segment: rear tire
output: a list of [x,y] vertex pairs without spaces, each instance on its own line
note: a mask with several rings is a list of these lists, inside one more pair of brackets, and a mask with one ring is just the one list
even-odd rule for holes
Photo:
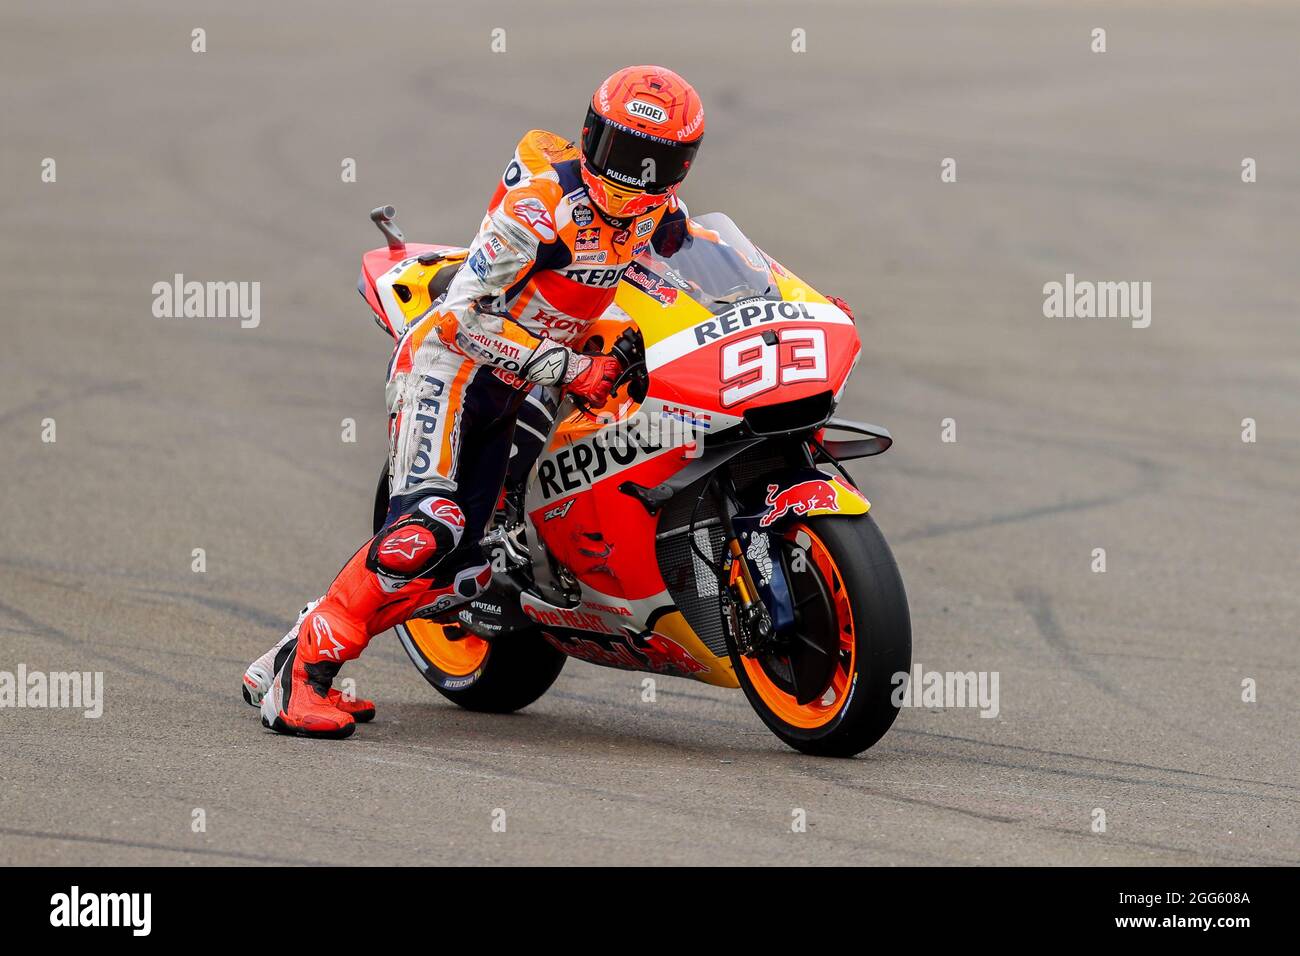
[[535,631],[504,634],[489,642],[471,635],[452,640],[444,635],[444,626],[421,620],[408,622],[397,627],[403,646],[428,682],[447,699],[468,710],[495,713],[510,713],[528,706],[542,696],[559,676],[567,657]]
[[[489,642],[471,634],[450,639],[444,626],[425,620],[412,620],[396,628],[403,647],[426,680],[447,699],[468,710],[495,713],[510,713],[528,706],[542,696],[558,677],[568,657],[547,642],[537,630],[532,628],[503,634]],[[388,465],[386,461],[379,478],[373,510],[374,533],[378,534],[386,518],[389,500]]]
[[812,560],[806,572],[820,575],[815,589],[832,596],[829,602],[840,606],[836,619],[842,649],[835,681],[826,692],[829,702],[820,699],[801,706],[782,679],[782,662],[779,655],[761,659],[743,657],[731,648],[733,666],[748,700],[768,728],[789,746],[809,755],[850,758],[874,745],[888,730],[899,713],[893,702],[894,674],[908,672],[911,665],[910,615],[903,583],[888,543],[869,514],[855,517],[822,517],[802,520],[786,529],[786,536],[799,536]]

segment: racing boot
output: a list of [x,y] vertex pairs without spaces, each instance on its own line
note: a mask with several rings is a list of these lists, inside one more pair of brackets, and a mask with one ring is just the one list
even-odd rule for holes
[[364,723],[372,721],[376,714],[375,704],[370,700],[353,696],[342,692],[335,688],[331,688],[327,698],[331,705],[352,716],[355,722]]
[[[433,572],[457,548],[464,525],[464,516],[453,500],[429,496],[358,550],[341,570],[324,597],[298,622],[296,640],[286,642],[277,655],[289,649],[260,705],[263,725],[282,733],[326,737],[346,737],[354,731],[356,717],[344,711],[342,694],[330,699],[330,685],[342,664],[359,656],[374,635],[411,619],[431,615],[477,596],[487,587],[492,575],[490,564],[479,555],[476,562],[449,570],[439,579]],[[362,711],[369,702],[355,701],[350,703]]]
[[[285,636],[247,668],[242,679],[241,689],[244,700],[251,705],[258,706],[269,689],[274,677],[289,654],[289,645],[296,641],[303,621],[319,604],[318,600],[311,602],[302,609],[294,625]],[[332,705],[352,715],[357,722],[373,721],[376,711],[373,701],[352,696],[332,687],[327,696]]]
[[244,701],[253,706],[259,706],[265,694],[269,689],[274,676],[287,653],[285,649],[291,642],[296,641],[302,623],[306,616],[319,604],[319,599],[308,603],[300,612],[293,626],[279,641],[247,667],[242,679],[241,690]]
[[341,665],[332,661],[307,662],[299,642],[288,646],[288,654],[260,705],[262,725],[283,734],[336,739],[346,738],[355,731],[355,719],[332,704],[329,699],[331,684]]

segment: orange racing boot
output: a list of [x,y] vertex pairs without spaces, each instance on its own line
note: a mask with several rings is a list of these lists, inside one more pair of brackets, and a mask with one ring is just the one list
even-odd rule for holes
[[[358,657],[370,638],[364,624],[348,613],[336,591],[337,580],[328,593],[301,621],[296,639],[281,650],[276,675],[261,703],[262,725],[280,733],[337,739],[349,736],[355,731],[355,717],[331,701],[332,682],[344,662]],[[347,573],[351,561],[340,575],[341,580]],[[335,699],[342,702],[341,693]]]
[[355,731],[355,718],[332,704],[329,698],[331,681],[341,665],[330,662],[306,662],[300,644],[291,646],[290,652],[261,703],[262,725],[283,734],[336,739],[346,738]]
[[365,723],[373,720],[376,714],[376,708],[373,701],[361,698],[347,696],[338,690],[332,688],[327,696],[328,702],[338,709],[352,716],[356,723]]
[[262,725],[281,733],[342,739],[355,731],[355,721],[373,718],[374,706],[368,701],[347,701],[330,685],[344,662],[358,658],[373,636],[407,620],[435,614],[477,596],[488,586],[493,571],[485,559],[452,570],[440,581],[429,576],[440,557],[451,553],[460,539],[465,518],[455,502],[437,496],[420,499],[417,510],[403,515],[351,556],[319,603],[298,622],[296,640],[284,644],[288,651],[278,670],[261,704]]
[[[294,625],[286,635],[246,669],[241,686],[244,701],[257,707],[270,689],[276,674],[288,656],[297,639],[303,620],[320,604],[319,600],[311,602],[302,609]],[[363,723],[374,719],[377,709],[372,701],[347,695],[332,687],[327,696],[329,703],[341,710],[352,715],[356,722]]]

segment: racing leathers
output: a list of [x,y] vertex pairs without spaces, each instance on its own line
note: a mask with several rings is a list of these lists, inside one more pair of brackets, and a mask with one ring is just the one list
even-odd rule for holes
[[590,381],[608,374],[602,360],[577,351],[591,324],[611,307],[623,272],[667,224],[685,219],[686,211],[673,195],[655,210],[624,220],[609,220],[589,198],[580,174],[578,149],[555,134],[534,130],[523,136],[503,174],[467,256],[440,303],[401,335],[390,363],[386,393],[390,443],[390,503],[383,529],[352,556],[320,601],[306,613],[263,671],[276,673],[267,692],[246,674],[244,695],[262,703],[263,724],[280,731],[343,737],[353,732],[353,717],[328,699],[331,683],[341,664],[360,655],[372,636],[412,618],[432,615],[478,595],[491,580],[491,568],[478,543],[493,514],[508,469],[523,476],[545,443],[561,388],[607,395],[609,382]]

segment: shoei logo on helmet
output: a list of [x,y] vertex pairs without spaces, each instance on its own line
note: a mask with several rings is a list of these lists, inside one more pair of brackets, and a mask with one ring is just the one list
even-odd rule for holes
[[625,110],[628,114],[645,119],[657,124],[662,123],[668,118],[665,110],[658,106],[642,100],[631,100],[625,106]]

